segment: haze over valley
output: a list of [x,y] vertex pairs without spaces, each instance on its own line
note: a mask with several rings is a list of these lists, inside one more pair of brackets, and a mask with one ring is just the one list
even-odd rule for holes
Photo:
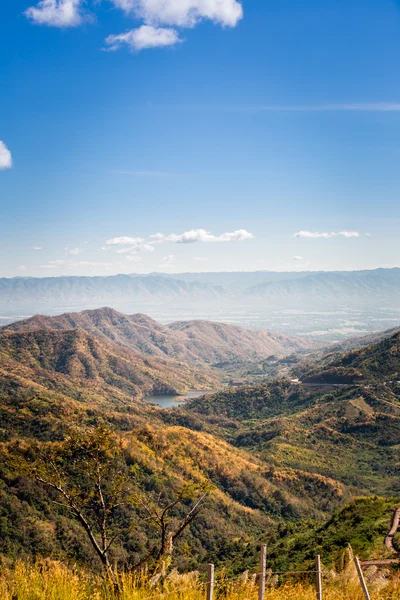
[[51,315],[107,305],[123,312],[143,312],[164,323],[185,319],[200,319],[222,321],[254,329],[265,329],[292,335],[308,336],[326,340],[338,340],[395,326],[400,320],[400,268],[359,271],[325,272],[245,272],[165,274],[157,273],[146,275],[121,275],[102,277],[61,277],[0,279],[0,324],[40,312]]

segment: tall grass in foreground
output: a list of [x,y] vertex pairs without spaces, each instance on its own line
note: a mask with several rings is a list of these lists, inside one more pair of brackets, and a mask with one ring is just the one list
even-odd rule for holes
[[[0,600],[116,600],[116,595],[101,577],[97,577],[80,570],[71,569],[62,564],[43,561],[33,565],[19,562],[12,568],[0,568]],[[142,579],[129,575],[120,575],[121,593],[117,600],[205,600],[205,587],[197,573],[171,576],[162,589],[151,586]],[[214,597],[229,600],[257,600],[257,585],[254,579],[245,576],[234,581],[225,580],[223,576],[217,574]],[[357,580],[347,572],[343,577],[335,575],[331,578],[328,573],[324,585],[324,600],[362,600],[362,596]],[[265,596],[266,600],[315,600],[315,587],[310,583],[287,582],[275,588],[267,588]],[[390,581],[371,586],[372,600],[400,600],[400,577],[394,576]]]

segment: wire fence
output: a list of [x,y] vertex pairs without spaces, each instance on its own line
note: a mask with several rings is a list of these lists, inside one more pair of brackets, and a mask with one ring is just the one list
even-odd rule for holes
[[219,594],[236,583],[242,587],[251,585],[255,596],[260,600],[264,600],[266,587],[271,584],[271,580],[275,577],[299,575],[315,575],[316,595],[317,600],[322,600],[322,590],[321,567],[320,558],[316,556],[316,570],[308,570],[274,571],[266,568],[266,544],[261,547],[260,560],[260,570],[252,573],[247,570],[238,575],[230,577],[226,577],[224,573],[215,575],[214,564],[208,564],[206,582],[196,581],[194,585],[192,581],[183,586],[172,589],[164,590],[162,586],[166,583],[161,581],[161,588],[154,591],[154,593],[141,598],[141,600],[161,600],[175,595],[176,596],[195,592],[204,595],[205,600],[214,600],[215,593]]
[[[247,571],[232,577],[226,577],[224,573],[215,575],[214,564],[208,564],[206,581],[202,582],[196,580],[195,583],[192,581],[181,587],[166,590],[160,589],[155,589],[153,594],[140,598],[140,600],[162,600],[171,596],[179,596],[185,594],[191,594],[197,596],[201,593],[205,600],[214,600],[214,596],[223,593],[226,587],[238,582],[242,586],[252,585],[251,597],[257,598],[257,600],[265,600],[265,593],[267,585],[270,585],[274,577],[301,575],[313,575],[312,585],[315,585],[316,600],[323,600],[323,585],[321,561],[319,554],[315,558],[315,569],[309,570],[274,571],[266,568],[266,547],[264,544],[261,549],[260,558],[260,571],[253,573]],[[359,581],[365,600],[370,600],[370,596],[363,573],[362,564],[357,557],[353,557]],[[388,561],[383,560],[381,561],[373,561],[384,564]]]

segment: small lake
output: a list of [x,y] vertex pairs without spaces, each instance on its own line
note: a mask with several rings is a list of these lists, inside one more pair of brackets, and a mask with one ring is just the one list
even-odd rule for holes
[[[144,397],[144,401],[151,404],[154,404],[162,408],[169,408],[178,406],[184,404],[186,400],[198,397],[210,392],[204,391],[193,391],[189,392],[185,395],[181,396],[167,395],[158,395],[148,396]],[[179,401],[178,398],[183,398]]]

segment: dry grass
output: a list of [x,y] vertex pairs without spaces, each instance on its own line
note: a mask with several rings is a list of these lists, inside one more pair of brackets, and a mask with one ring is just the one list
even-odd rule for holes
[[[116,600],[116,596],[103,579],[80,570],[71,569],[61,563],[45,561],[32,565],[20,562],[12,568],[0,568],[0,600]],[[180,575],[173,571],[162,589],[150,585],[146,580],[129,575],[121,575],[120,580],[122,591],[117,600],[205,600],[205,587],[198,573]],[[324,600],[362,600],[362,595],[356,578],[349,564],[341,574],[325,573],[324,580]],[[216,574],[215,597],[227,600],[257,600],[257,585],[254,577],[249,577],[245,574],[234,581],[227,580],[222,574]],[[315,600],[315,589],[312,583],[287,582],[275,587],[267,587],[265,600]],[[400,596],[400,577],[394,576],[390,579],[371,573],[370,578],[372,600],[398,600]]]

